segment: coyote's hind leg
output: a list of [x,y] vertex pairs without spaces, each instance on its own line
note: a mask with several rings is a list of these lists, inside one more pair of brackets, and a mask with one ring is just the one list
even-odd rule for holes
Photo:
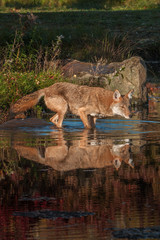
[[59,128],[63,127],[62,126],[63,120],[68,108],[68,105],[66,101],[60,96],[49,97],[45,96],[45,98],[44,98],[46,106],[51,110],[57,113],[52,117],[51,116],[50,121],[54,124]]
[[50,118],[50,121],[56,124],[58,121],[58,114],[56,113],[55,115]]

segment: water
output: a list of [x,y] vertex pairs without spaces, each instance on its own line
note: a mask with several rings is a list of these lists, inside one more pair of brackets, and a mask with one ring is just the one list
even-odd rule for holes
[[[0,129],[0,239],[4,240],[25,239],[29,240],[74,239],[121,239],[129,239],[128,235],[121,232],[117,234],[117,230],[126,230],[136,239],[141,239],[149,232],[159,234],[160,220],[160,116],[159,111],[160,107],[158,102],[156,108],[150,110],[148,114],[139,113],[139,115],[130,120],[116,119],[105,119],[97,121],[97,128],[94,130],[85,130],[79,119],[65,119],[63,130],[58,130],[49,123],[44,126],[39,127],[29,126],[22,126],[18,128],[5,130]],[[141,228],[145,228],[141,237],[135,237],[135,232],[139,230],[142,234]],[[160,235],[144,238],[147,239],[160,239]],[[156,230],[149,228],[153,227],[157,226]]]

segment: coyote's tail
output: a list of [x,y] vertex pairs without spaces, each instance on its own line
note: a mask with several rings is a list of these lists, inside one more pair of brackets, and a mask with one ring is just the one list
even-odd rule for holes
[[23,97],[17,101],[14,105],[12,105],[10,109],[10,113],[12,116],[16,114],[22,113],[27,110],[36,105],[39,101],[42,96],[44,96],[45,92],[45,89],[41,89],[41,90],[36,91]]

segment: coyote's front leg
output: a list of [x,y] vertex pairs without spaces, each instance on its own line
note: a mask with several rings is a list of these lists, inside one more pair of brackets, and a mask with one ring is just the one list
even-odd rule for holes
[[79,108],[78,111],[80,117],[84,125],[84,127],[89,128],[87,129],[91,129],[93,127],[88,118],[88,117],[85,112],[86,109],[82,107],[83,108]]
[[92,128],[95,128],[95,126],[97,118],[90,115],[87,116],[90,126],[91,125]]

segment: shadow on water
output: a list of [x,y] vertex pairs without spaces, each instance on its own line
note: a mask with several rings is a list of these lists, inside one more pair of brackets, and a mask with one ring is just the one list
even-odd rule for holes
[[50,123],[39,120],[39,125],[34,125],[34,119],[27,120],[27,125],[21,120],[15,128],[0,128],[0,235],[0,239],[98,239],[116,239],[121,238],[125,239],[134,238],[160,238],[160,184],[160,119],[158,113],[148,115],[129,120],[115,119],[102,119],[97,121],[97,128],[93,130],[85,130],[79,119],[65,119],[63,129],[58,130]]

